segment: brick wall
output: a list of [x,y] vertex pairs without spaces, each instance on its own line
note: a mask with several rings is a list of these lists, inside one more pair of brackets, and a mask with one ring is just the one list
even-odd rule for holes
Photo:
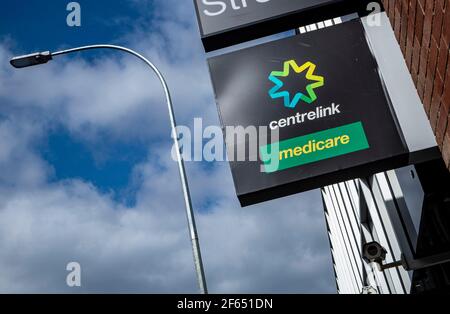
[[440,147],[446,163],[450,170],[450,53],[450,0],[383,0],[386,11],[389,17],[414,82],[421,98]]

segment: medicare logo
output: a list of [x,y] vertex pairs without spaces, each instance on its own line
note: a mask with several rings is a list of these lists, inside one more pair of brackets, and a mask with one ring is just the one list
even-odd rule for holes
[[[315,75],[316,65],[311,62],[307,62],[299,67],[295,60],[284,61],[284,67],[283,71],[272,71],[268,79],[276,85],[269,91],[269,96],[273,99],[284,98],[284,106],[288,108],[295,108],[300,101],[303,101],[309,104],[313,103],[313,102],[318,99],[314,89],[324,86],[324,77]],[[300,92],[299,92],[291,99],[290,93],[287,91],[283,91],[284,83],[280,78],[285,78],[290,75],[291,69],[296,73],[300,74],[306,71],[306,79],[313,82],[306,87],[306,95]]]

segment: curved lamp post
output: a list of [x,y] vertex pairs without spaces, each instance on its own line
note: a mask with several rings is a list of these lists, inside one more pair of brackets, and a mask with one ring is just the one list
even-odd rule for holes
[[178,135],[176,129],[176,122],[170,93],[166,81],[161,73],[155,65],[147,59],[138,53],[130,49],[124,47],[113,45],[91,45],[55,52],[46,51],[12,58],[9,63],[16,68],[23,68],[40,64],[44,64],[53,59],[54,56],[63,55],[81,51],[97,49],[112,49],[122,51],[130,54],[145,62],[153,71],[158,77],[163,87],[167,103],[174,142],[179,172],[180,174],[185,204],[190,237],[191,239],[197,278],[201,293],[208,294],[207,288],[202,260],[197,231],[190,193],[183,159],[178,141]]

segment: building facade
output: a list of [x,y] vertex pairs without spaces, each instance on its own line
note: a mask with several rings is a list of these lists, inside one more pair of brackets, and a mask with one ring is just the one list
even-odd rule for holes
[[450,0],[383,0],[384,7],[389,18],[412,78],[417,89],[418,94],[423,103],[426,112],[428,116],[438,144],[442,152],[443,159],[450,170],[450,64],[449,60],[450,50]]
[[[378,271],[375,265],[365,262],[362,256],[362,243],[376,241],[388,250],[386,262],[393,262],[399,260],[403,251],[400,247],[400,240],[397,234],[401,232],[401,237],[413,242],[417,240],[417,233],[414,228],[410,234],[405,230],[394,230],[397,223],[400,219],[399,214],[406,206],[401,188],[394,170],[386,173],[380,173],[368,179],[360,179],[325,187],[322,191],[327,226],[337,285],[337,292],[345,294],[359,294],[366,290],[375,293],[397,293],[404,294],[409,292],[411,288],[411,276],[407,271],[399,267],[382,272]],[[411,219],[407,220],[411,224]]]
[[[377,174],[369,178],[353,180],[323,188],[322,194],[338,292],[346,294],[358,294],[366,292],[384,294],[396,294],[450,292],[450,264],[446,263],[414,270],[407,271],[402,265],[381,271],[376,264],[365,260],[362,253],[364,244],[375,241],[382,245],[387,251],[385,263],[393,263],[401,260],[403,255],[409,259],[420,259],[448,252],[450,248],[450,200],[448,191],[429,184],[432,172],[435,179],[438,172],[442,172],[445,168],[442,163],[433,162],[415,167],[409,167]],[[448,175],[440,179],[450,184]]]
[[[450,23],[450,0],[384,0],[384,5],[391,25],[410,74],[399,74],[398,80],[412,80],[417,91],[417,95],[424,108],[443,158],[404,168],[377,174],[368,178],[362,178],[322,188],[322,194],[338,293],[347,294],[371,293],[376,294],[399,294],[450,293],[450,262],[450,233],[450,130],[449,119],[450,97],[450,67],[449,63]],[[365,245],[374,242],[380,244],[385,250],[386,255],[383,264],[397,263],[386,269],[382,269],[379,264],[365,258],[363,253]]]

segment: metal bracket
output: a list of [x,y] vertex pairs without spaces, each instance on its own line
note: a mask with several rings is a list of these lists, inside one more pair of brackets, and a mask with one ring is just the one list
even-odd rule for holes
[[391,263],[386,264],[378,263],[379,269],[381,271],[388,269],[402,266],[406,271],[419,270],[425,268],[434,266],[450,262],[450,252],[444,252],[446,253],[439,254],[417,259],[411,259],[407,258],[403,253],[400,259],[402,260]]

